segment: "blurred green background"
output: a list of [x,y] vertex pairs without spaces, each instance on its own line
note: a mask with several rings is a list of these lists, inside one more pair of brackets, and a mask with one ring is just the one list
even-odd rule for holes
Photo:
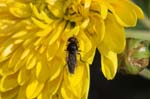
[[[134,29],[148,30],[150,30],[150,27],[146,27],[149,23],[150,25],[150,0],[132,0],[138,5],[139,5],[144,12],[145,16],[145,22],[146,20],[147,24],[145,24],[140,21],[138,21],[138,23],[136,27]],[[148,21],[147,19],[148,17]]]

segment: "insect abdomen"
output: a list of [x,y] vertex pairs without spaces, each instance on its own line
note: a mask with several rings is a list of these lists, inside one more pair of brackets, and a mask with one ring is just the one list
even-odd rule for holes
[[68,54],[67,62],[68,66],[68,68],[69,72],[73,74],[75,70],[76,62],[76,55],[74,54]]

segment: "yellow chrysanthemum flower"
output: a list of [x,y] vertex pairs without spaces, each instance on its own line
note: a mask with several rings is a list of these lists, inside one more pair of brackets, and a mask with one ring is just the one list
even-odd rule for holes
[[[3,99],[60,99],[87,99],[89,86],[89,64],[91,64],[95,53],[95,49],[98,48],[101,54],[102,70],[104,75],[107,79],[111,79],[115,76],[117,69],[117,53],[122,52],[125,46],[125,38],[124,27],[135,26],[137,18],[142,18],[143,14],[140,8],[139,8],[129,0],[1,0],[0,3],[0,98]],[[79,45],[80,55],[77,55],[77,62],[74,74],[69,73],[66,60],[66,57],[67,40],[73,36],[78,39]]]

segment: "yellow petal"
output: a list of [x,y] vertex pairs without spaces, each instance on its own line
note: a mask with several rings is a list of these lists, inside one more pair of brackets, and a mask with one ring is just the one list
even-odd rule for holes
[[[15,49],[15,45],[11,43],[14,41],[11,39],[10,39],[6,41],[5,40],[5,39],[3,40],[5,41],[1,41],[2,43],[0,44],[1,48],[0,46],[0,53],[1,51],[0,56],[0,61],[6,60],[4,59],[7,58],[8,55],[12,53],[11,52]],[[4,43],[2,42],[6,42]]]
[[[52,81],[58,77],[63,69],[63,66],[66,64],[62,61],[63,60],[57,57],[54,58],[54,59],[49,62],[48,61],[48,66],[50,69],[49,74],[50,72],[49,76],[50,75],[49,79],[50,77],[49,81]],[[59,53],[59,55],[60,55],[60,54]]]
[[138,18],[144,18],[144,14],[141,8],[139,7],[131,1],[129,1],[125,3],[128,3],[129,6],[131,6],[132,10],[133,8]]
[[50,45],[54,43],[59,37],[60,35],[64,30],[66,22],[64,21],[60,23],[58,24],[60,25],[56,26],[58,28],[54,30],[49,36],[49,43],[48,44]]
[[17,99],[26,99],[26,87],[28,86],[24,85],[20,87],[18,92],[17,95],[18,93],[17,98],[15,97]]
[[[10,68],[8,65],[8,61],[2,61],[4,62],[0,62],[0,74],[1,76],[5,76],[13,74],[17,72],[14,68]],[[17,62],[17,64],[18,64],[18,63]]]
[[34,81],[31,81],[27,87],[26,91],[26,95],[28,99],[31,99],[37,97],[42,90],[44,86],[44,83],[40,83],[36,80],[32,80]]
[[123,0],[116,2],[110,6],[113,6],[109,8],[112,12],[116,18],[120,25],[121,24],[123,26],[130,27],[131,26],[135,26],[137,21],[137,16],[134,9],[133,10],[133,6],[132,8],[131,6],[128,2],[130,1],[127,0]]
[[[61,1],[61,2],[57,0],[55,0],[57,1],[53,4],[48,5],[48,8],[51,13],[48,14],[52,14],[50,15],[54,17],[52,18],[61,18],[62,17],[64,13],[63,9],[65,4],[64,1]],[[50,3],[50,2],[49,1],[49,3]]]
[[124,28],[120,25],[117,23],[112,14],[108,14],[108,17],[105,22],[105,26],[106,30],[105,28],[106,31],[105,36],[103,40],[104,45],[109,47],[109,49],[115,52],[119,53],[123,51],[125,47],[125,37]]
[[4,76],[12,74],[13,74],[17,71],[13,71],[12,68],[9,68],[8,63],[8,61],[3,61],[5,62],[2,62],[0,66],[1,66],[0,69],[0,75]]
[[[36,39],[33,45],[37,47],[38,48],[41,44],[42,42],[43,44],[43,39],[44,38],[40,37]],[[26,42],[28,43],[33,42],[30,40],[28,41]],[[35,49],[37,50],[36,47]]]
[[40,94],[37,99],[52,99],[48,97],[50,96],[46,93],[48,92],[43,92],[46,90],[44,89],[45,90],[41,93]]
[[23,40],[22,39],[18,39],[16,40],[15,40],[14,44],[19,44],[23,42]]
[[41,13],[40,15],[40,12],[39,12],[37,7],[31,3],[30,2],[30,6],[33,11],[33,13],[36,17],[37,18],[40,20],[42,20],[43,17]]
[[[86,68],[85,66],[85,70],[87,70],[84,75],[83,78],[83,79],[85,82],[84,81],[83,86],[82,93],[83,91],[82,95],[82,99],[87,99],[89,94],[90,80],[90,73],[89,68],[90,70],[89,65],[90,64],[85,64]],[[85,77],[85,78],[84,79],[84,77]]]
[[[16,99],[16,97],[15,97],[18,93],[19,88],[18,87],[16,88],[11,90],[3,93],[1,91],[0,94],[0,99]],[[22,97],[22,99],[23,99],[23,98]]]
[[17,63],[16,64],[14,68],[11,69],[15,72],[17,72],[20,68],[25,66],[26,60],[22,60]]
[[57,42],[55,43],[50,46],[48,46],[47,53],[46,52],[47,58],[47,60],[50,61],[54,58],[55,54],[57,54],[58,49],[59,49],[60,44],[61,43]]
[[57,0],[45,0],[45,2],[51,5],[54,5],[55,4]]
[[[83,51],[83,53],[86,53],[92,49],[92,45],[91,41],[85,33],[81,31],[81,34],[76,38],[79,39],[79,45],[80,45],[80,39],[82,43],[83,42],[84,43],[80,46],[79,47],[79,50]],[[83,47],[82,48],[82,46],[83,46]],[[88,46],[88,47],[87,48],[87,46]],[[81,49],[80,50],[80,48],[81,48]]]
[[66,41],[60,40],[61,42],[60,41],[59,52],[58,50],[56,54],[55,55],[56,59],[57,59],[58,56],[59,60],[61,59],[61,61],[65,62],[66,60],[66,54],[67,52],[66,51],[67,47],[66,49],[67,45],[67,38]]
[[42,54],[46,51],[44,50],[47,50],[47,46],[43,46],[45,45],[41,46],[40,45],[39,52],[41,54]]
[[[61,95],[62,99],[75,99],[73,95],[71,94],[72,92],[65,87],[62,87],[61,89],[61,93],[62,97]],[[76,99],[78,99],[77,96]],[[70,94],[69,95],[69,93],[70,93]]]
[[[106,4],[100,4],[101,8],[100,6],[101,10],[101,12],[100,12],[103,19],[106,19],[108,11],[108,8]],[[104,3],[106,2],[101,2]]]
[[84,20],[80,26],[82,30],[83,29],[87,28],[88,25],[90,20],[89,18],[88,18]]
[[84,0],[85,4],[84,2],[84,8],[89,8],[92,0]]
[[78,63],[75,69],[75,70],[74,74],[70,74],[68,71],[67,67],[65,68],[64,75],[64,80],[62,84],[61,90],[61,94],[64,99],[81,99],[84,94],[86,93],[86,94],[88,93],[89,85],[89,66],[86,64],[82,63]]
[[69,28],[71,28],[70,25],[71,24],[68,24],[65,29],[62,36],[63,40],[67,41],[70,37],[78,35],[78,34],[80,30],[80,28],[77,24],[75,27],[71,29]]
[[[9,43],[13,41],[11,39],[9,42],[5,41],[5,38],[4,41],[0,41],[1,42],[0,47],[1,45],[0,50],[0,62],[4,61],[9,58],[11,53],[14,51],[15,46],[16,45]],[[2,39],[1,37],[0,39]],[[6,43],[3,43],[4,42]]]
[[5,48],[5,49],[2,53],[1,57],[5,57],[9,55],[12,51],[12,49],[14,45],[15,44],[10,44],[9,46]]
[[31,17],[32,20],[34,24],[38,26],[39,28],[44,29],[48,27],[49,25],[44,23],[44,22],[41,21],[33,17]]
[[113,79],[115,77],[117,70],[118,67],[117,54],[104,48],[100,48],[99,46],[99,50],[101,53],[101,62],[102,68],[101,66],[102,70],[102,71],[105,77],[109,80]]
[[[29,5],[19,2],[14,2],[16,3],[11,3],[10,5],[11,7],[9,9],[11,13],[15,16],[19,18],[25,18],[30,16],[31,14],[31,10],[29,6]],[[12,7],[12,5],[13,5],[13,6]]]
[[[95,41],[96,44],[100,44],[104,37],[105,33],[105,27],[104,20],[102,20],[101,16],[97,14],[93,14],[91,17],[91,20],[90,24],[91,22],[91,27],[92,27],[94,31],[93,30],[94,34],[92,35],[91,35]],[[90,27],[89,26],[89,28],[90,28]]]
[[40,94],[37,99],[54,99],[52,97],[54,96],[60,87],[60,86],[62,79],[63,75],[59,75],[57,78],[51,81],[48,81],[45,85],[44,89],[43,90]]
[[20,31],[16,33],[11,37],[13,38],[18,38],[23,36],[27,34],[27,31],[23,30],[21,31]]
[[26,66],[27,69],[31,69],[36,65],[37,59],[37,55],[36,55],[33,53],[31,53],[28,57],[27,59]]
[[41,37],[48,36],[46,35],[50,34],[51,30],[52,32],[53,27],[51,26],[47,27],[45,29],[40,31],[36,33],[37,36]]
[[94,2],[93,0],[90,6],[90,13],[95,13],[95,11],[99,13],[101,13],[101,6],[100,6],[102,2],[99,0],[101,2],[97,2],[96,0]]
[[5,76],[3,76],[0,82],[0,91],[4,92],[14,89],[16,86],[17,88],[18,82],[17,84],[17,79],[18,73],[14,73],[16,74]]
[[118,2],[120,0],[106,0],[107,2],[112,3]]
[[87,61],[85,61],[89,64],[92,64],[93,62],[96,50],[96,47],[94,47],[88,52],[86,57],[88,57]]
[[24,68],[22,68],[19,72],[17,82],[18,80],[18,84],[22,86],[23,85],[28,81],[30,77],[29,78],[30,72],[31,71],[29,71]]
[[52,23],[54,20],[51,19],[48,15],[48,14],[43,11],[41,11],[41,15],[43,16],[43,20],[48,24]]
[[[42,58],[39,58],[39,59],[36,66],[36,76],[38,81],[41,82],[45,82],[48,78],[50,75],[50,69],[52,68],[48,68],[48,66],[47,62],[45,58],[45,56],[41,56]],[[39,56],[39,57],[40,57],[40,56]]]
[[20,59],[23,60],[27,55],[28,57],[29,52],[30,54],[30,49],[24,49],[23,53],[22,54]]
[[15,66],[20,60],[17,59],[21,59],[20,58],[23,52],[23,49],[22,48],[18,48],[13,54],[9,60],[8,67],[11,68]]
[[[87,35],[83,32],[80,32],[81,34],[77,36],[77,39],[79,39],[79,51],[80,49],[79,54],[80,58],[79,56],[79,61],[83,61],[90,64],[92,63],[93,59],[92,57],[95,55],[93,54],[95,50],[94,51],[95,48],[92,43],[91,39],[89,39]],[[90,58],[92,59],[89,59]]]
[[[63,75],[61,74],[57,78],[51,81],[48,81],[47,89],[48,88],[48,94],[51,97],[56,94],[61,86],[61,84],[63,79]],[[49,90],[50,88],[51,90]],[[62,72],[61,72],[62,73]]]

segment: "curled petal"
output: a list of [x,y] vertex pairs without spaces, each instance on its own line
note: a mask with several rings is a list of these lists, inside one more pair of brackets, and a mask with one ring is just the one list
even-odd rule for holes
[[105,77],[109,80],[113,79],[115,76],[117,71],[118,65],[117,66],[118,63],[117,58],[117,54],[114,52],[107,50],[107,47],[106,49],[101,47],[98,48],[101,53],[101,62],[102,68],[101,66],[102,70],[102,71]]
[[104,75],[107,79],[113,79],[115,77],[117,70],[117,66],[118,68],[117,63],[117,54],[113,52],[109,52],[107,56],[103,56],[102,54],[102,61],[101,59],[102,65],[102,71]]
[[129,1],[127,2],[126,2],[135,12],[137,16],[137,18],[144,18],[144,14],[141,8],[134,4],[133,2]]
[[109,6],[109,10],[113,13],[120,25],[121,24],[123,26],[129,27],[131,26],[135,26],[137,21],[138,16],[139,17],[143,17],[143,14],[141,10],[139,10],[141,9],[131,3],[129,0],[122,0],[111,4],[111,6]]

